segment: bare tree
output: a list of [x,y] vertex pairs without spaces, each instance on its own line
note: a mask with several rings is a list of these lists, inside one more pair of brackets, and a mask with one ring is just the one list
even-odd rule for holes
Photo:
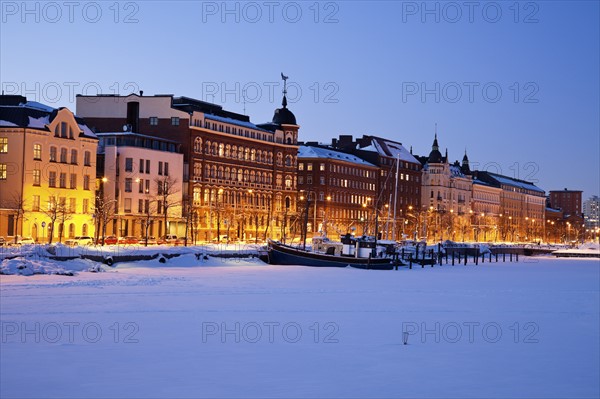
[[103,195],[97,194],[95,201],[93,212],[94,217],[96,222],[96,234],[95,238],[96,244],[98,241],[101,234],[102,240],[101,242],[103,246],[106,233],[106,227],[110,220],[114,219],[115,211],[115,200],[106,200]]
[[[20,221],[22,221],[25,213],[26,199],[21,195],[17,192],[13,192],[10,199],[6,203],[4,207],[10,210],[10,214],[14,215],[15,219],[15,230],[14,239],[16,244],[19,234],[19,225],[21,225]],[[21,235],[23,233],[21,230]]]
[[168,225],[169,217],[175,213],[177,207],[181,207],[181,201],[177,195],[180,191],[177,184],[178,180],[171,176],[160,176],[155,179],[157,186],[157,202],[158,200],[157,209],[158,213],[162,213],[165,229],[165,235],[169,234]]
[[46,208],[40,208],[40,210],[44,215],[50,219],[49,228],[50,226],[49,239],[49,244],[52,244],[56,222],[59,221],[63,227],[59,231],[59,240],[62,240],[62,238],[64,227],[64,223],[72,217],[70,210],[66,207],[66,201],[60,200],[62,201],[57,202],[55,197],[51,196],[48,201]]

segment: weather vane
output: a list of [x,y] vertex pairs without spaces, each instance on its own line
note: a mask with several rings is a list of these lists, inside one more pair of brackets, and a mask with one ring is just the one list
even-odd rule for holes
[[284,87],[283,91],[284,97],[287,93],[287,79],[290,77],[283,75],[285,74],[281,73],[281,77],[284,83]]

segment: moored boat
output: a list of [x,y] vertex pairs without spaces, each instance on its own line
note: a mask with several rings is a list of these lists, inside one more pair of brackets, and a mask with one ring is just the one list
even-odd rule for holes
[[392,259],[372,256],[375,243],[367,240],[357,239],[353,237],[345,236],[342,239],[342,251],[336,253],[334,246],[326,253],[313,252],[283,244],[277,241],[269,240],[267,245],[268,247],[268,260],[270,264],[279,265],[294,265],[324,267],[345,267],[350,266],[355,268],[383,270],[390,270],[393,268]]

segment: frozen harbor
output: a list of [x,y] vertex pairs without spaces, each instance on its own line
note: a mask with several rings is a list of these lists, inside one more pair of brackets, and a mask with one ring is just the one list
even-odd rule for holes
[[[379,271],[340,268],[325,269],[266,265],[255,259],[198,259],[191,253],[161,264],[156,260],[117,265],[103,273],[80,272],[76,275],[0,276],[1,349],[0,354],[0,397],[28,397],[82,398],[89,397],[561,397],[599,397],[600,262],[590,259],[526,258],[520,262]],[[403,330],[409,333],[407,345],[403,345]]]

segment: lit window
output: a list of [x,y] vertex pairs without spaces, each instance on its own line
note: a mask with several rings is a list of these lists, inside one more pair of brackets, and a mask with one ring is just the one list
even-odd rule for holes
[[3,163],[0,163],[0,180],[6,180],[7,178],[7,165]]
[[7,153],[8,151],[8,138],[2,137],[0,137],[0,153]]
[[35,160],[41,160],[41,145],[39,144],[34,144],[33,152],[33,156]]
[[41,180],[41,171],[38,169],[34,169],[33,172],[33,185],[36,186],[40,186]]

